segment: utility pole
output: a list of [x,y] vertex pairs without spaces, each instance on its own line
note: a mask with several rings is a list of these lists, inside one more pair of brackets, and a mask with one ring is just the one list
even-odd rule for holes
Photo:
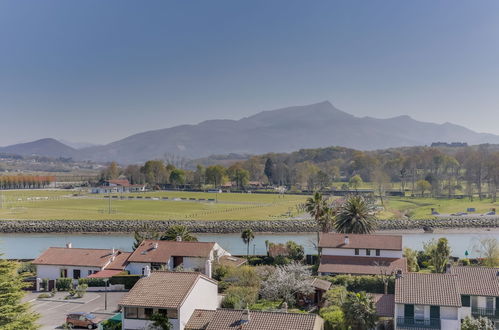
[[109,194],[108,199],[109,199],[108,204],[108,213],[111,214],[111,194]]

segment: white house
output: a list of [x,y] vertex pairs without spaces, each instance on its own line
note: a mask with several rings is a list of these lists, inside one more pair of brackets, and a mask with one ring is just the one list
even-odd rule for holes
[[456,266],[448,268],[447,273],[456,276],[458,284],[458,290],[461,297],[462,306],[459,313],[460,320],[470,315],[474,317],[484,316],[495,322],[497,327],[499,320],[499,268],[494,268],[467,266],[468,267]]
[[172,241],[150,240],[144,240],[128,259],[126,268],[131,274],[144,275],[147,267],[152,270],[172,270],[180,267],[186,271],[195,271],[207,274],[211,278],[211,263],[222,256],[230,256],[230,253],[221,248],[217,243],[211,242],[194,242]]
[[318,271],[321,275],[340,274],[371,275],[378,275],[380,272],[395,273],[399,271],[405,272],[407,268],[405,258],[403,258],[402,245],[402,237],[393,235],[372,235],[350,234],[324,233],[320,235],[319,246],[321,253],[320,265]]
[[[70,243],[65,247],[51,247],[46,250],[32,262],[36,267],[38,279],[47,279],[52,282],[60,278],[72,278],[76,281],[80,278],[84,278],[101,271],[106,270],[110,274],[117,274],[124,270],[126,261],[130,255],[130,253],[112,249],[98,249],[72,248]],[[51,282],[51,286],[55,284]]]
[[218,287],[217,282],[200,273],[186,272],[155,271],[139,280],[135,285],[122,299],[119,304],[122,308],[123,312],[122,323],[122,329],[131,330],[146,329],[150,324],[149,317],[155,313],[163,313],[169,318],[174,330],[183,330],[186,324],[189,320],[195,309],[215,310],[218,306]]

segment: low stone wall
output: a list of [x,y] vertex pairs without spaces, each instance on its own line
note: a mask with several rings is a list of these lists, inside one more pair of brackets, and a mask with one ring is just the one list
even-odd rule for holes
[[[0,220],[0,233],[7,233],[94,233],[107,232],[112,233],[141,231],[147,228],[151,230],[163,231],[173,224],[182,224],[187,226],[192,233],[236,233],[250,227],[254,232],[316,232],[316,226],[313,220],[276,220],[270,221],[266,220],[244,221],[235,220],[231,221],[202,221],[182,220],[176,221],[108,220]],[[461,218],[455,218],[416,220],[379,220],[378,230],[420,229],[425,226],[436,228],[488,228],[499,227],[499,217],[465,217]]]

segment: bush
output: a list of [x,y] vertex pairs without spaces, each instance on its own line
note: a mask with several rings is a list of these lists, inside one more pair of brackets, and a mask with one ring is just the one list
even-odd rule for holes
[[105,281],[103,279],[97,278],[81,278],[78,280],[78,284],[80,285],[85,284],[89,287],[105,287],[106,285]]
[[230,268],[229,272],[224,276],[222,280],[229,283],[234,286],[253,287],[260,287],[260,279],[256,272],[255,268],[247,265],[243,265],[243,266],[235,268],[234,267]]
[[77,286],[76,291],[76,295],[78,298],[82,298],[85,294],[88,287],[88,285],[86,284],[81,284]]
[[257,299],[258,295],[259,288],[253,287],[230,286],[226,291],[226,295],[221,303],[223,308],[240,309],[247,308],[245,307],[255,303]]
[[70,278],[58,278],[56,281],[56,287],[58,291],[67,291],[71,289],[73,280]]
[[38,295],[38,298],[42,299],[47,298],[51,298],[52,296],[51,294],[47,293],[42,293]]
[[347,290],[344,286],[336,285],[334,286],[333,286],[324,294],[324,298],[325,302],[324,307],[335,306],[341,307],[345,301],[347,296],[348,291]]
[[122,284],[124,285],[126,290],[130,290],[141,277],[140,275],[120,275],[118,276],[114,276],[109,279],[109,282],[111,285]]
[[320,315],[324,320],[324,330],[343,330],[348,328],[345,324],[345,320],[344,313],[340,306],[329,306],[320,310]]
[[213,279],[220,281],[229,273],[231,267],[219,264],[214,264],[212,275]]
[[274,265],[287,265],[291,263],[291,260],[285,256],[279,255],[274,258]]
[[[359,292],[364,291],[370,293],[384,293],[384,285],[381,278],[378,276],[374,276],[366,275],[362,276],[342,275],[335,276],[331,276],[327,278],[333,285],[341,285],[345,287],[348,291]],[[390,277],[388,284],[388,293],[393,295],[395,288],[395,279]]]
[[255,303],[249,306],[249,309],[252,310],[264,311],[275,310],[279,308],[281,304],[281,302],[276,301],[272,301],[264,299],[260,299],[262,300],[259,300]]

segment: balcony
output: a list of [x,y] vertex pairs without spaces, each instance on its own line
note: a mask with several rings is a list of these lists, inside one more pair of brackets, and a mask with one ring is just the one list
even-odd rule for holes
[[409,329],[413,330],[420,329],[441,329],[441,323],[440,319],[436,318],[426,319],[418,319],[412,318],[398,317],[397,320],[397,328],[402,329]]
[[472,309],[471,311],[473,316],[476,317],[481,316],[493,319],[499,319],[499,309],[487,308],[476,307],[472,307]]

